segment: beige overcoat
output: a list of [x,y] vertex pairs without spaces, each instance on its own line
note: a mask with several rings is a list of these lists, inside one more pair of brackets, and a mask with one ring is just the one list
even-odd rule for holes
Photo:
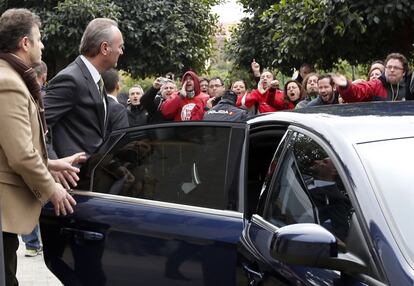
[[38,221],[42,205],[50,198],[56,188],[54,180],[47,168],[47,155],[44,138],[42,133],[40,117],[37,106],[20,75],[6,62],[0,59],[0,206],[2,226],[3,231],[20,234],[27,234],[31,232]]

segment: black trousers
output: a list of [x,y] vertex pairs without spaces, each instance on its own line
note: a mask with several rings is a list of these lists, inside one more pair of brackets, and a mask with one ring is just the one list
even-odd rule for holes
[[18,285],[18,281],[16,277],[17,265],[17,256],[16,252],[18,248],[19,244],[17,234],[11,233],[3,232],[3,244],[4,258],[5,276],[6,286],[13,286]]

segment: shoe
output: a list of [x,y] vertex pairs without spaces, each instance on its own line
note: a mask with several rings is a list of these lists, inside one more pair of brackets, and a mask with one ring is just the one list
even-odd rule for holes
[[34,257],[38,255],[41,255],[42,253],[42,248],[38,248],[40,249],[26,249],[25,256],[26,257]]

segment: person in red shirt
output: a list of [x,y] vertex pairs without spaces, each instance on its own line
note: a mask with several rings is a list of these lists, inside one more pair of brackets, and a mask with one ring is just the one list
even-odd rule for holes
[[257,106],[258,113],[274,112],[275,111],[282,110],[281,106],[283,106],[284,102],[284,96],[282,91],[278,88],[279,84],[279,80],[274,80],[273,74],[268,71],[264,71],[261,75],[260,80],[258,84],[258,88],[254,90],[249,94],[244,97],[244,106],[242,106],[242,97],[238,97],[237,106],[241,106],[248,109],[254,106]]
[[175,121],[202,120],[204,113],[205,99],[201,93],[199,79],[196,73],[192,71],[187,71],[182,78],[182,87],[180,91],[174,94],[169,98],[164,101],[161,105],[160,109],[163,116],[167,119],[172,119]]
[[[343,75],[332,75],[333,80],[338,87],[339,92],[342,98],[347,102],[376,101],[393,101],[412,100],[413,96],[410,89],[410,83],[407,79],[406,74],[408,71],[408,62],[404,55],[397,53],[390,53],[385,60],[385,71],[379,78],[357,83],[353,83],[345,78]],[[412,79],[408,76],[408,80]]]
[[236,103],[239,102],[239,107],[248,111],[248,115],[252,116],[257,114],[257,110],[255,105],[254,105],[250,108],[245,107],[246,96],[249,94],[246,88],[246,84],[244,80],[239,79],[239,80],[234,81],[231,86],[231,90],[237,95],[237,99]]

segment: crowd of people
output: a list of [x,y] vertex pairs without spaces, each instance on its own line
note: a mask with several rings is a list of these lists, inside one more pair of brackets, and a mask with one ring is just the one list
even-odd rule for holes
[[[253,59],[251,67],[257,86],[254,90],[247,91],[245,80],[235,80],[227,90],[221,77],[201,78],[193,71],[189,71],[183,74],[180,90],[172,78],[161,77],[156,79],[151,87],[145,93],[139,85],[133,86],[129,91],[129,97],[119,98],[118,102],[125,107],[124,113],[129,117],[128,123],[115,125],[121,127],[135,126],[167,121],[208,120],[233,121],[244,121],[250,116],[262,113],[324,105],[356,102],[385,100],[392,101],[410,100],[413,98],[414,84],[405,56],[398,53],[390,53],[384,61],[377,60],[372,63],[366,79],[348,80],[343,75],[330,73],[322,74],[316,73],[311,65],[303,64],[296,75],[285,83],[284,87],[280,88],[279,82],[270,71],[265,70],[260,73],[260,65]],[[115,68],[102,74],[106,85],[105,73],[116,73]],[[110,112],[109,117],[115,117],[115,112]]]
[[94,19],[87,26],[80,41],[79,55],[75,60],[51,79],[48,86],[44,88],[46,68],[41,59],[43,45],[40,32],[41,23],[39,17],[27,9],[9,9],[0,16],[0,128],[2,132],[0,139],[0,203],[5,263],[6,285],[17,285],[16,272],[16,252],[18,245],[17,234],[31,234],[23,239],[33,248],[32,255],[36,255],[40,250],[36,225],[42,205],[51,200],[57,216],[72,213],[76,202],[66,190],[77,185],[79,165],[96,150],[113,130],[132,126],[171,121],[203,120],[242,121],[255,114],[321,105],[380,100],[399,101],[413,99],[413,81],[408,69],[407,59],[402,54],[390,53],[384,62],[376,61],[372,65],[367,79],[352,82],[342,75],[317,74],[309,64],[302,65],[296,78],[288,80],[282,89],[278,81],[270,71],[261,71],[260,64],[253,60],[251,66],[258,87],[248,92],[244,80],[236,80],[227,90],[221,77],[201,78],[193,71],[187,71],[181,78],[181,83],[178,87],[172,74],[157,78],[146,92],[138,85],[131,86],[127,97],[121,93],[120,79],[116,66],[119,58],[124,52],[124,43],[122,33],[115,21],[105,18]]

